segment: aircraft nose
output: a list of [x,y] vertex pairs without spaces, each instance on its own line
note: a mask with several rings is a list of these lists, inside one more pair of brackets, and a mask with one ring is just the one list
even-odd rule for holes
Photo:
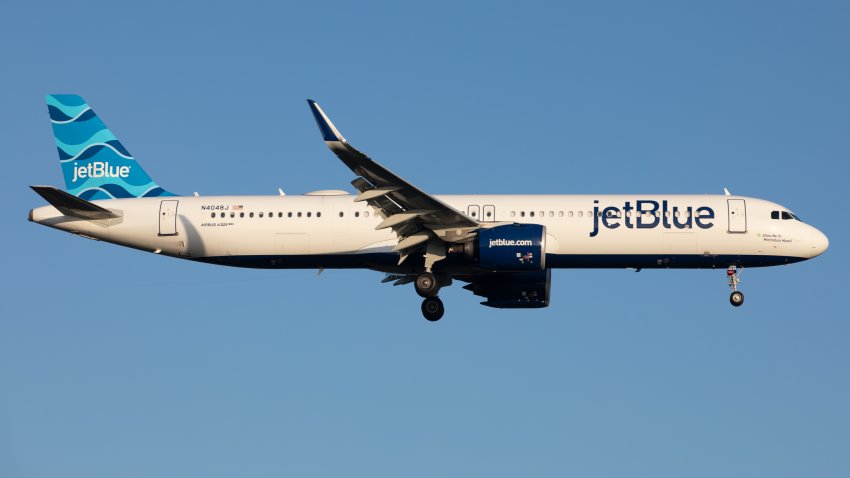
[[815,257],[821,254],[826,251],[829,245],[829,241],[826,235],[819,230],[815,229],[811,241],[812,253],[811,257]]

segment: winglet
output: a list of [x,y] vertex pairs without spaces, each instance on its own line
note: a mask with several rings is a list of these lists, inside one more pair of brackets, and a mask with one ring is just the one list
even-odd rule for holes
[[336,141],[341,142],[346,142],[345,138],[340,133],[333,124],[318,104],[312,99],[307,100],[321,133],[325,142],[332,142]]

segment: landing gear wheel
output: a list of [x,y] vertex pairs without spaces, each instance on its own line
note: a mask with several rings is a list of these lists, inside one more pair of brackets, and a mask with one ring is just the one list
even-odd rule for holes
[[427,297],[423,302],[421,308],[423,315],[426,320],[433,322],[440,320],[444,314],[445,310],[442,301],[437,297]]
[[435,296],[439,289],[439,286],[436,277],[430,271],[417,276],[415,283],[416,292],[422,297],[430,297]]
[[738,267],[732,264],[727,270],[728,283],[732,291],[730,298],[730,302],[733,306],[738,307],[742,305],[744,301],[744,296],[742,292],[738,291],[738,285],[741,281],[739,276],[743,269],[743,267]]
[[730,302],[733,306],[737,307],[741,306],[744,302],[744,295],[742,292],[738,291],[734,291],[730,296]]

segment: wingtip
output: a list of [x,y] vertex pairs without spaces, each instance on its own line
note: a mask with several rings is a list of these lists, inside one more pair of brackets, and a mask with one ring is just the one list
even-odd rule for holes
[[312,99],[307,100],[323,138],[326,142],[333,141],[337,141],[344,142],[345,140],[326,115],[319,105]]

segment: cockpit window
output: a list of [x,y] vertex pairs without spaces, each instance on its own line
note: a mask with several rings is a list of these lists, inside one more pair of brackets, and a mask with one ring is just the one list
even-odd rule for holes
[[782,219],[785,220],[789,220],[793,219],[793,217],[790,213],[786,211],[782,211]]
[[780,214],[779,211],[772,211],[771,214],[771,219],[778,219],[780,218]]

